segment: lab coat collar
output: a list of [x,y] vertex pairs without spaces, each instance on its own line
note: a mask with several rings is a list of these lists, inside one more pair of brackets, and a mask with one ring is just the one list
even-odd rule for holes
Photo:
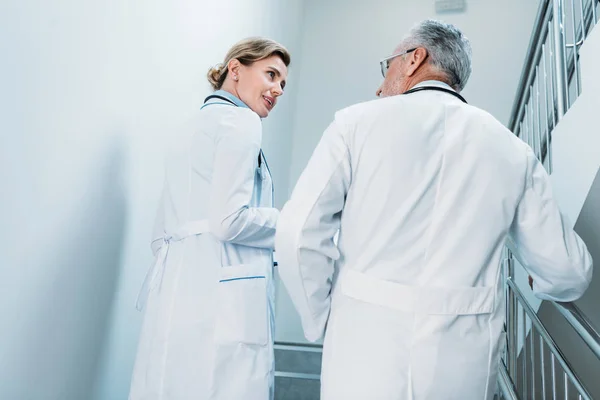
[[245,108],[249,108],[248,106],[237,97],[231,93],[224,90],[218,90],[214,92],[214,96],[215,95],[221,96],[226,98],[235,104],[236,106]]
[[409,89],[425,86],[435,86],[445,88],[450,90],[455,91],[451,86],[441,81],[435,80],[426,80],[428,81],[424,81],[420,82],[411,88]]

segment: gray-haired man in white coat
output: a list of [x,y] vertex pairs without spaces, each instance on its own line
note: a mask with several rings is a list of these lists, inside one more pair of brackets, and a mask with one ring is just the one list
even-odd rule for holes
[[[561,215],[553,198],[548,175],[530,148],[489,114],[466,103],[460,94],[471,73],[471,46],[457,27],[430,20],[418,24],[381,65],[385,80],[376,94],[384,98],[340,110],[323,136],[280,217],[276,241],[281,277],[300,315],[306,337],[313,342],[325,334],[321,400],[491,399],[495,390],[504,311],[501,259],[504,245],[509,244],[534,279],[533,291],[540,298],[571,302],[582,295],[592,278],[592,261],[585,245]],[[339,228],[340,235],[337,247],[332,239]]]

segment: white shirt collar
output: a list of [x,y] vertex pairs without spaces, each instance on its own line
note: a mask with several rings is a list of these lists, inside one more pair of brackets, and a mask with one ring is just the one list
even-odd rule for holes
[[455,91],[451,86],[446,83],[436,80],[426,80],[428,81],[423,81],[419,83],[412,87],[415,88],[425,86],[433,86],[442,87],[450,90]]

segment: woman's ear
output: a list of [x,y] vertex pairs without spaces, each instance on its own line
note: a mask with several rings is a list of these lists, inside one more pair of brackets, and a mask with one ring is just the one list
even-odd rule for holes
[[228,71],[231,76],[236,80],[238,79],[237,77],[239,73],[241,63],[240,63],[238,59],[233,59],[229,61],[228,66]]

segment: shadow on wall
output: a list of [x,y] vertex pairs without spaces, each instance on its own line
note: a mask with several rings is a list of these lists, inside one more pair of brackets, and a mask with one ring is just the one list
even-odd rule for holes
[[123,177],[125,155],[122,141],[117,138],[110,143],[104,151],[96,151],[97,158],[78,185],[74,185],[72,193],[65,193],[65,209],[49,224],[42,223],[38,231],[32,236],[31,253],[22,267],[30,273],[20,274],[23,293],[16,304],[18,311],[8,326],[12,333],[3,339],[8,341],[7,351],[0,361],[0,398],[30,400],[78,400],[91,398],[91,392],[101,355],[119,273],[126,220],[126,206]]

